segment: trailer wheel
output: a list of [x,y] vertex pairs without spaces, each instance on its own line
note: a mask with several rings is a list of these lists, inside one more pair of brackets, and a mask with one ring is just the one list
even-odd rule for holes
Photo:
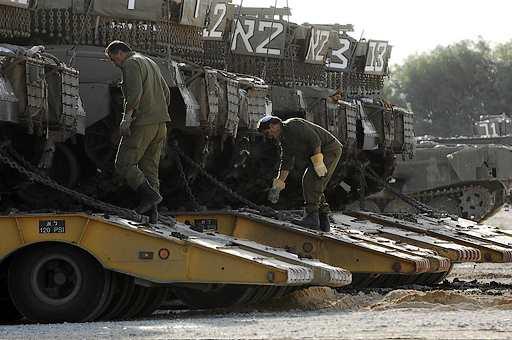
[[202,309],[217,308],[229,307],[235,305],[242,304],[250,299],[257,291],[257,287],[253,286],[228,284],[229,285],[221,285],[209,291],[185,287],[173,287],[172,289],[175,295],[185,304],[190,307]]
[[161,306],[168,295],[169,290],[165,287],[155,287],[151,289],[150,295],[148,298],[146,303],[143,308],[136,317],[140,317],[145,318],[149,317]]
[[7,281],[5,277],[0,277],[0,324],[10,322],[21,320],[23,317],[16,308],[13,303],[9,294],[8,290]]
[[99,311],[106,302],[111,276],[97,261],[88,254],[70,246],[54,244],[30,249],[16,256],[10,264],[8,283],[10,295],[17,309],[27,318],[36,322],[82,322],[89,321],[97,315]]
[[101,320],[110,320],[123,317],[120,313],[129,303],[131,297],[134,291],[135,287],[134,281],[132,277],[119,273],[113,273],[113,275],[117,277],[117,283],[115,289],[113,298],[103,313],[99,318]]

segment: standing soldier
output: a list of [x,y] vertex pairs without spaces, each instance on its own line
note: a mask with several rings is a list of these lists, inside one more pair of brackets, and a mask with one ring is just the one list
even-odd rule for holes
[[268,197],[272,203],[277,203],[280,193],[285,187],[285,181],[296,160],[306,160],[309,165],[302,176],[303,195],[305,203],[305,210],[304,217],[297,223],[303,226],[328,232],[330,230],[329,217],[329,207],[324,195],[324,191],[338,163],[342,153],[342,144],[329,132],[320,126],[301,118],[293,118],[283,121],[279,118],[274,116],[264,116],[258,123],[258,130],[267,138],[279,140],[281,147],[281,161],[278,176],[273,180],[273,184]]
[[157,205],[162,201],[162,197],[159,193],[159,178],[158,174],[160,158],[167,134],[166,123],[170,121],[168,110],[170,103],[170,91],[157,64],[149,58],[137,52],[133,52],[127,44],[121,41],[112,41],[106,49],[105,53],[115,65],[121,68],[123,77],[122,87],[124,98],[124,112],[120,127],[121,140],[118,149],[115,162],[116,171],[125,179],[130,187],[137,192],[140,202],[136,210],[140,214],[150,211],[150,222],[155,223],[158,218]]

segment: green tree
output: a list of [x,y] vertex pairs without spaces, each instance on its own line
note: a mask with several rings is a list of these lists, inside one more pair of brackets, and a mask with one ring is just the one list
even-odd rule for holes
[[394,67],[385,93],[391,95],[392,100],[397,98],[416,114],[416,135],[429,134],[441,136],[468,135],[472,133],[473,122],[477,120],[481,114],[494,113],[497,107],[495,98],[498,94],[496,87],[496,76],[498,68],[493,52],[487,42],[481,40],[477,41],[463,41],[444,47],[438,47],[429,53],[410,56],[402,65]]
[[493,55],[496,65],[495,87],[497,95],[495,101],[494,113],[499,113],[503,112],[512,114],[512,97],[510,93],[512,89],[512,40],[506,43],[497,45],[493,51]]

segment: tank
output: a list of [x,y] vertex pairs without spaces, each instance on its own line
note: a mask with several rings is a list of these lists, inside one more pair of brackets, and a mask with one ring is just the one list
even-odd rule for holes
[[[417,145],[415,156],[410,160],[398,159],[392,177],[392,186],[399,191],[424,203],[434,208],[469,219],[476,221],[482,221],[492,215],[505,204],[510,192],[510,165],[512,161],[512,148],[508,146],[491,144],[487,145],[450,145],[431,142],[424,142]],[[383,212],[416,212],[414,207],[397,198],[389,200],[390,194],[385,192],[370,198]]]
[[[171,88],[173,100],[170,109],[173,122],[169,137],[169,151],[162,163],[163,190],[169,209],[196,208],[198,204],[216,208],[240,206],[238,202],[206,184],[197,171],[184,164],[187,181],[196,199],[185,199],[187,191],[177,167],[173,145],[177,144],[194,160],[214,175],[225,180],[232,189],[259,203],[264,203],[269,182],[277,171],[278,147],[264,142],[255,129],[257,121],[264,115],[272,112],[283,118],[302,117],[321,125],[336,135],[345,144],[343,160],[334,177],[347,184],[330,188],[330,200],[334,208],[381,188],[371,181],[362,184],[356,170],[368,164],[383,176],[391,175],[394,154],[412,156],[414,144],[411,113],[388,104],[380,99],[392,45],[385,41],[369,40],[358,41],[350,36],[352,25],[298,25],[287,20],[290,8],[242,8],[225,1],[215,1],[209,6],[192,2],[137,0],[132,8],[123,1],[115,1],[108,5],[95,1],[42,1],[29,8],[1,5],[4,12],[21,11],[32,20],[24,32],[17,24],[0,26],[17,28],[9,32],[2,31],[11,42],[44,44],[48,52],[71,65],[81,73],[79,88],[85,112],[85,134],[56,142],[60,166],[69,169],[60,174],[54,168],[54,178],[72,187],[117,204],[131,206],[116,181],[112,181],[114,157],[119,138],[117,129],[122,109],[122,96],[119,85],[120,73],[104,56],[104,47],[113,39],[125,40],[134,48],[152,56],[159,65]],[[274,208],[296,208],[301,205],[300,178],[292,176],[282,204]],[[31,195],[28,199],[31,207],[43,208],[47,198],[38,200]],[[262,28],[251,32],[245,29],[252,26]],[[39,160],[30,159],[37,166]]]

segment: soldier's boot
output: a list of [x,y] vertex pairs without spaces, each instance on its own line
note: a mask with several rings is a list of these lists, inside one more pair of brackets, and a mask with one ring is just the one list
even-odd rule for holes
[[324,232],[329,232],[330,230],[330,221],[329,214],[324,212],[320,212],[322,213],[319,213],[319,222],[320,230]]
[[149,210],[148,214],[149,218],[149,222],[150,224],[154,224],[158,223],[159,213],[158,214],[158,209],[157,205],[155,205]]
[[296,220],[294,222],[299,225],[310,229],[316,230],[320,230],[319,212],[318,211],[314,211],[312,212],[306,212],[304,213],[304,217],[302,219]]
[[146,213],[148,211],[154,206],[158,205],[163,199],[161,195],[151,186],[147,180],[146,180],[136,189],[140,199],[138,207],[137,206],[136,211],[140,214]]

